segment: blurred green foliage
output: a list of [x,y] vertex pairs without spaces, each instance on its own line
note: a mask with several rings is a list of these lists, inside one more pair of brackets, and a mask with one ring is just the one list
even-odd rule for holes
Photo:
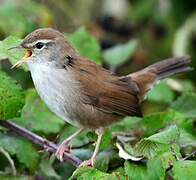
[[101,64],[101,51],[100,46],[97,40],[87,32],[84,28],[80,28],[75,32],[69,35],[68,34],[68,39],[73,45],[80,53],[83,56],[88,58],[92,60],[98,64]]
[[20,113],[22,108],[24,104],[24,95],[20,86],[16,84],[17,83],[8,76],[4,72],[0,71],[0,110],[0,119],[3,120],[9,119],[20,116]]
[[53,19],[51,14],[46,6],[40,4],[33,1],[25,0],[19,0],[15,1],[11,0],[7,0],[5,1],[1,1],[0,12],[0,30],[1,34],[8,35],[15,35],[19,37],[24,36],[27,32],[31,32],[32,29],[39,27],[48,26],[52,25]]
[[[64,122],[53,114],[40,99],[35,90],[27,67],[23,66],[20,70],[10,70],[11,66],[22,57],[24,52],[16,49],[8,50],[9,48],[19,45],[25,35],[37,28],[51,26],[65,32],[65,36],[69,40],[82,56],[86,57],[123,75],[139,69],[160,59],[174,55],[180,55],[189,54],[192,58],[193,67],[196,67],[196,54],[195,49],[196,45],[195,8],[195,0],[186,1],[168,0],[162,1],[150,0],[126,1],[127,5],[117,4],[125,16],[117,14],[109,14],[114,5],[106,6],[109,1],[100,1],[94,2],[90,0],[78,1],[49,0],[44,1],[36,0],[8,0],[0,2],[0,37],[5,40],[0,41],[0,120],[9,119],[22,126],[51,140],[61,142],[77,129]],[[58,179],[132,179],[139,180],[147,179],[151,180],[164,179],[195,179],[196,164],[195,155],[188,157],[196,149],[196,132],[195,124],[196,114],[195,71],[193,71],[174,79],[172,77],[161,82],[150,91],[143,106],[144,117],[127,117],[108,128],[103,138],[96,164],[96,168],[75,168],[66,162],[61,163],[48,153],[38,153],[39,148],[26,140],[0,127],[0,179]],[[94,143],[97,137],[95,133],[85,131],[72,141],[72,152],[81,159],[88,159],[94,150]],[[108,12],[102,11],[107,6]]]

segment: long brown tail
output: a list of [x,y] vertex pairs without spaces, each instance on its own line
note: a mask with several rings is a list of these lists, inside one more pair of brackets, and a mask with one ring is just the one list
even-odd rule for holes
[[154,64],[147,67],[149,69],[156,69],[157,80],[163,79],[175,74],[192,70],[192,69],[189,65],[191,61],[190,62],[190,58],[187,56],[183,57],[170,58]]
[[189,71],[193,69],[189,65],[191,61],[190,62],[190,57],[186,56],[182,57],[176,57],[167,59],[156,63],[149,66],[144,69],[132,74],[129,75],[127,75],[131,77],[133,81],[135,81],[138,86],[140,90],[140,95],[139,93],[140,101],[142,101],[145,95],[153,86],[157,81],[165,78],[178,73]]

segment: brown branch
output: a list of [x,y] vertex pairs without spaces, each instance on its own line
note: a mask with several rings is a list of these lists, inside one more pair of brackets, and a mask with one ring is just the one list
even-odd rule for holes
[[[22,127],[21,127],[14,123],[10,121],[0,120],[0,126],[4,127],[23,137],[33,142],[34,143],[39,145],[45,149],[50,152],[55,153],[58,147],[57,145],[52,142],[47,140],[36,134],[31,132],[28,130]],[[68,161],[69,162],[76,167],[77,167],[83,162],[75,156],[69,153],[65,153],[64,156],[64,161]]]

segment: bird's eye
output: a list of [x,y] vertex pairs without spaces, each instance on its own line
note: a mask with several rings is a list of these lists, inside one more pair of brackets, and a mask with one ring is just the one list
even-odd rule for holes
[[39,42],[35,44],[35,47],[38,49],[42,49],[44,45],[44,44],[45,43]]

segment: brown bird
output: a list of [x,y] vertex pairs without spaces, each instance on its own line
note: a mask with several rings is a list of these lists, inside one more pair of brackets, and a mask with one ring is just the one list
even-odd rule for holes
[[62,142],[56,153],[57,157],[62,160],[64,152],[66,151],[71,140],[84,129],[95,130],[98,134],[98,138],[94,152],[90,160],[84,161],[83,165],[94,165],[96,156],[97,155],[101,140],[105,127],[117,122],[125,116],[142,116],[140,105],[146,94],[158,81],[171,75],[191,70],[192,69],[189,65],[190,61],[189,57],[179,57],[167,59],[149,66],[141,70],[126,76],[119,76],[90,61],[86,58],[81,56],[65,38],[63,34],[51,28],[42,28],[34,31],[25,37],[20,47],[25,48],[27,52],[24,58],[16,63],[14,66],[20,66],[22,63],[27,62],[36,90],[42,99],[50,109],[54,113],[65,121],[79,128],[79,130]]

